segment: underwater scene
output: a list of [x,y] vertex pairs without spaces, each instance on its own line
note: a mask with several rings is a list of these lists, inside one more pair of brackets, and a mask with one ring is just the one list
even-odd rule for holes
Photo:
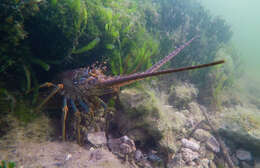
[[0,0],[0,168],[260,168],[260,40],[259,0],[243,1],[239,0],[85,0]]

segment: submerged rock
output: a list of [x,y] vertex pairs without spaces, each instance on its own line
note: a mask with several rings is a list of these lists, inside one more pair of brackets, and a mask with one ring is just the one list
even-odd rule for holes
[[197,143],[191,140],[188,140],[184,138],[184,139],[181,140],[183,147],[188,148],[194,151],[199,151],[200,147],[199,143]]
[[120,138],[110,139],[108,141],[108,146],[113,153],[118,155],[122,157],[126,157],[124,156],[134,153],[136,150],[135,144],[133,140],[126,136],[124,136]]
[[236,151],[236,156],[239,160],[244,161],[251,161],[252,160],[252,156],[251,153],[242,149],[240,149]]
[[220,153],[220,146],[217,140],[212,136],[207,140],[206,144],[207,148],[208,148],[214,152],[218,153],[219,151]]
[[218,127],[220,127],[220,132],[222,136],[228,140],[230,140],[235,147],[237,143],[240,147],[242,147],[256,155],[260,155],[260,111],[256,109],[251,108],[247,107],[238,106],[231,108],[224,108],[222,113],[221,114],[218,118]]
[[203,130],[205,129],[197,129],[194,133],[193,137],[197,140],[200,141],[205,142],[211,137],[213,136],[209,133],[210,132]]
[[168,103],[173,105],[179,109],[181,109],[187,107],[187,105],[197,97],[198,93],[198,89],[194,87],[194,85],[187,83],[179,83],[181,84],[177,84],[177,86],[172,87],[170,91],[169,99],[167,100],[170,102]]
[[105,132],[94,132],[92,133],[88,133],[87,136],[87,140],[92,144],[95,146],[98,146],[103,145],[107,143],[107,140]]
[[194,160],[199,158],[199,153],[197,152],[195,152],[188,148],[182,148],[181,151],[182,156],[183,160],[187,163],[193,161],[194,161]]

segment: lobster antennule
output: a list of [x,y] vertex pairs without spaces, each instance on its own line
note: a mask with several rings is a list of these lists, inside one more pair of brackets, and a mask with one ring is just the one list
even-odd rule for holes
[[136,82],[136,81],[144,79],[148,77],[159,76],[157,75],[167,74],[171,73],[184,71],[191,70],[208,67],[213,66],[220,64],[222,64],[226,62],[223,60],[219,60],[221,61],[210,62],[212,63],[198,65],[194,66],[184,67],[176,69],[171,69],[159,71],[153,72],[135,73],[135,74],[124,76],[119,77],[110,79],[102,82],[101,85],[104,86],[123,86]]
[[172,52],[167,56],[162,59],[157,63],[151,67],[147,70],[144,72],[154,72],[156,71],[166,63],[172,59],[174,57],[180,53],[183,49],[189,45],[190,45],[191,42],[200,37],[198,35],[194,37],[187,42],[182,45],[178,48]]

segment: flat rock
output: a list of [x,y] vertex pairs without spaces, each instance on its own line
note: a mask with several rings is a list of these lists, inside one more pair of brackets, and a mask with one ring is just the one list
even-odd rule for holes
[[188,148],[195,151],[199,151],[200,147],[201,146],[197,143],[191,140],[190,140],[183,138],[181,141],[183,146],[186,148]]
[[209,132],[204,130],[205,129],[197,129],[194,133],[193,137],[197,140],[200,141],[205,142],[212,136]]
[[98,146],[103,145],[107,143],[106,135],[105,132],[95,132],[93,133],[88,133],[87,136],[88,141],[92,144],[96,146]]
[[251,153],[242,149],[240,149],[236,151],[236,156],[239,160],[246,161],[251,161],[252,160],[252,156]]
[[220,146],[218,142],[215,138],[216,137],[211,136],[207,141],[206,144],[207,148],[213,151],[214,152],[218,153],[220,150]]

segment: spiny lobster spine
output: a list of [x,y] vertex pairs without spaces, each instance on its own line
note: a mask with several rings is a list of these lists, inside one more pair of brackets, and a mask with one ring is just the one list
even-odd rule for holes
[[146,71],[145,72],[145,73],[154,72],[156,71],[162,66],[169,61],[174,57],[177,55],[187,46],[194,40],[200,36],[196,36],[194,37],[187,42],[182,45],[178,48],[172,52],[167,56],[165,57],[161,60]]

